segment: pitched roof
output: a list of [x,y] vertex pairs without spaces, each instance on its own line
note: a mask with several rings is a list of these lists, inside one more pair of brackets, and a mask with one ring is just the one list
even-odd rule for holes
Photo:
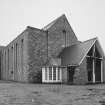
[[71,65],[80,65],[83,59],[87,54],[88,52],[94,44],[96,42],[97,38],[94,38],[89,40],[73,45],[69,47],[64,48],[62,52],[60,53],[60,57],[64,58],[63,59],[62,62],[62,66]]
[[45,31],[47,30],[51,27],[60,19],[67,16],[63,15],[65,14],[62,15],[53,21],[43,28],[41,29]]

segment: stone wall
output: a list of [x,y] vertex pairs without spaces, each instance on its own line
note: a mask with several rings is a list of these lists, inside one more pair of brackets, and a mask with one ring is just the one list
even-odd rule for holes
[[88,76],[86,66],[87,68],[86,63],[86,57],[81,64],[80,65],[80,66],[75,69],[74,80],[73,79],[74,84],[84,84],[88,83]]

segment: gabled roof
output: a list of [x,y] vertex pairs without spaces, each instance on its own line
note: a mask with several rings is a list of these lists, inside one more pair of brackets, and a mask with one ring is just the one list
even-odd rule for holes
[[66,18],[66,16],[64,14],[62,15],[53,21],[43,28],[41,29],[45,31],[47,30],[55,24],[58,20],[62,18]]
[[80,65],[82,61],[85,57],[91,48],[97,40],[97,38],[94,38],[89,40],[73,45],[69,47],[64,48],[62,52],[60,54],[60,58],[61,56],[63,60],[60,62],[62,62],[62,66],[73,65]]

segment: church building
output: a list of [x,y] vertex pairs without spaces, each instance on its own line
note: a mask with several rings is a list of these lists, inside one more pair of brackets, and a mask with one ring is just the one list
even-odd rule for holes
[[79,41],[76,36],[67,19],[65,15],[62,15],[52,22],[43,28],[39,29],[29,26],[17,37],[11,42],[6,46],[0,46],[0,78],[1,80],[14,81],[23,82],[44,83],[52,83],[71,84],[78,84],[99,83],[104,83],[105,81],[105,56],[102,48],[97,37],[83,42]]

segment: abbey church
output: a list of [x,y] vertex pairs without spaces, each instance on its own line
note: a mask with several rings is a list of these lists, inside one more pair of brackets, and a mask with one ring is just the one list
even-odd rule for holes
[[27,26],[27,27],[22,33],[6,46],[0,46],[0,78],[1,80],[14,81],[23,82],[44,83],[52,83],[73,84],[78,84],[99,83],[104,83],[105,81],[105,56],[103,50],[97,37],[86,41],[82,42],[78,40],[65,15],[62,15],[52,22],[43,28],[42,29],[38,29],[33,27]]

